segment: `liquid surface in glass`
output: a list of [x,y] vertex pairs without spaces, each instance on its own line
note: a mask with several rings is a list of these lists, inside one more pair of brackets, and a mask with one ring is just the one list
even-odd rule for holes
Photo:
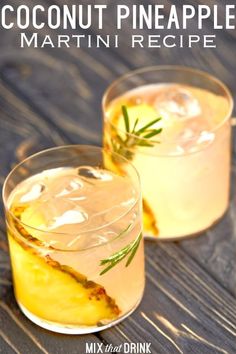
[[[142,86],[129,91],[110,102],[105,109],[105,117],[104,138],[105,146],[131,160],[141,177],[143,199],[145,235],[156,236],[163,239],[177,238],[194,234],[203,231],[219,219],[227,209],[229,196],[230,146],[230,121],[226,119],[229,111],[229,99],[201,88],[179,84],[154,84]],[[136,133],[159,117],[162,119],[149,127],[137,137]],[[122,112],[122,106],[127,106],[129,125],[127,133],[127,123]],[[160,129],[163,130],[150,138],[140,139],[142,137]]]
[[27,179],[19,184],[13,191],[8,200],[8,231],[16,299],[23,310],[41,320],[57,326],[75,327],[102,326],[120,318],[130,312],[139,302],[143,292],[144,284],[144,273],[143,240],[141,240],[139,247],[131,263],[126,267],[127,257],[107,272],[100,275],[107,265],[101,265],[101,261],[108,258],[136,240],[141,232],[140,212],[137,191],[127,179],[114,173],[101,169],[84,166],[77,168],[58,168],[44,171]]

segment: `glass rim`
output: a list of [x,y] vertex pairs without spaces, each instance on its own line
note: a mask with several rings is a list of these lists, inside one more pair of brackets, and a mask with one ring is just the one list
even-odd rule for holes
[[[221,87],[225,93],[229,103],[228,112],[219,124],[218,124],[212,129],[207,132],[214,133],[222,127],[232,116],[234,105],[234,101],[231,92],[227,86],[219,79],[213,75],[206,72],[202,70],[187,66],[175,65],[153,65],[155,66],[150,66],[132,70],[122,75],[116,79],[108,86],[103,95],[102,102],[102,108],[105,116],[106,108],[108,104],[108,97],[112,90],[121,83],[135,76],[149,72],[154,71],[158,72],[163,71],[167,71],[172,72],[180,71],[192,73],[201,77],[206,78],[210,81],[215,83],[219,87]],[[140,141],[150,142],[154,144],[160,144],[160,142],[174,143],[177,142],[177,139],[171,139],[165,138],[162,140],[155,140],[139,137]],[[136,137],[136,135],[121,129],[120,129],[108,120],[106,121],[116,130],[121,133],[134,138]],[[201,132],[191,137],[183,139],[187,142],[197,139],[196,138],[201,136]],[[103,119],[106,120],[106,118]]]
[[[44,234],[61,235],[75,235],[77,236],[82,235],[100,230],[108,226],[113,224],[123,218],[140,202],[141,198],[141,182],[139,174],[137,170],[131,162],[122,156],[105,148],[97,146],[92,145],[74,144],[69,145],[64,145],[50,148],[42,150],[36,153],[29,156],[18,163],[14,167],[8,174],[5,179],[2,189],[2,195],[3,203],[5,211],[16,221],[23,226]],[[23,222],[17,217],[13,214],[8,205],[7,201],[6,192],[6,188],[8,183],[10,179],[17,169],[23,166],[24,164],[32,159],[44,154],[44,153],[56,151],[63,149],[77,148],[82,148],[89,149],[94,152],[94,150],[99,151],[104,151],[110,154],[118,157],[123,160],[130,165],[135,174],[138,183],[137,194],[135,201],[126,211],[116,218],[101,226],[82,231],[77,233],[63,232],[59,232],[43,230],[29,225]],[[51,250],[62,252],[76,252],[83,251],[94,248],[100,247],[112,242],[117,239],[121,235],[116,235],[112,239],[100,244],[79,249],[69,249],[59,248],[49,245],[44,244],[44,241],[41,241],[43,245],[33,245],[35,248]],[[25,243],[32,245],[34,243],[19,234],[17,237],[21,239]],[[7,219],[6,221],[7,225],[8,223]]]

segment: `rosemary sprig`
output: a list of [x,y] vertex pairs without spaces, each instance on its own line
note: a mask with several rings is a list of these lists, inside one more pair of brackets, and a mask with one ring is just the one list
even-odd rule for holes
[[125,127],[126,132],[125,133],[125,137],[123,137],[118,134],[111,140],[112,147],[115,152],[120,154],[129,159],[132,159],[133,155],[133,149],[137,146],[153,147],[153,143],[148,141],[147,140],[152,138],[157,135],[158,135],[162,132],[162,128],[158,129],[151,129],[151,127],[163,118],[157,118],[145,125],[141,128],[137,130],[137,126],[139,121],[139,118],[136,119],[133,127],[131,130],[130,118],[128,112],[127,106],[122,105],[122,111]]
[[[101,275],[105,274],[107,272],[128,256],[129,256],[125,266],[128,267],[132,261],[137,251],[142,238],[142,233],[140,233],[136,239],[128,245],[124,247],[124,248],[112,255],[108,258],[101,261],[100,265],[102,266],[106,265],[105,269],[99,274]],[[129,230],[131,225],[129,225],[127,229],[123,231],[122,232],[119,236],[123,234]]]
[[126,106],[122,106],[122,111],[125,123],[126,131],[129,132],[130,132],[130,128],[129,119],[128,112]]

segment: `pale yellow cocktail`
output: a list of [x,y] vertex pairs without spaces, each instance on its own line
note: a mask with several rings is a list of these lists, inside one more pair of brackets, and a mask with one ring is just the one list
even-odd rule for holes
[[230,165],[230,146],[231,124],[229,119],[232,111],[232,100],[225,86],[207,74],[190,69],[169,67],[142,70],[132,73],[114,83],[108,90],[104,98],[104,145],[111,150],[123,155],[132,162],[140,173],[143,197],[145,235],[152,236],[157,236],[161,239],[173,239],[196,234],[206,229],[216,222],[226,211],[229,199]]
[[9,175],[4,188],[4,198],[6,202],[6,217],[16,300],[24,313],[33,321],[43,327],[58,332],[76,334],[94,332],[118,322],[136,308],[141,299],[144,288],[144,256],[141,217],[141,206],[139,182],[134,168],[130,166],[130,172],[119,173],[111,164],[110,169],[104,166],[104,161],[111,157],[110,153],[95,147],[70,146],[46,151],[32,157],[21,164]]

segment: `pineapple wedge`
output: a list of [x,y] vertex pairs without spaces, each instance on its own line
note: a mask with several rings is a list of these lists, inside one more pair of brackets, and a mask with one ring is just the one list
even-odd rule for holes
[[[62,265],[51,258],[49,250],[48,255],[43,256],[35,249],[28,247],[24,242],[16,240],[12,233],[8,233],[11,256],[12,268],[17,301],[33,314],[47,321],[67,325],[94,326],[104,321],[115,319],[119,316],[120,311],[114,300],[106,294],[104,287],[94,282],[90,281],[83,275],[68,266]],[[41,241],[29,234],[27,230],[16,221],[11,222],[15,230],[21,234],[26,240],[37,246],[43,245]],[[19,215],[24,209],[18,208]],[[15,209],[15,215],[17,214]]]
[[158,237],[159,231],[155,217],[153,212],[145,199],[143,197],[143,220],[144,230],[148,233],[148,237],[150,235],[157,237]]
[[9,234],[9,243],[12,256],[12,264],[13,274],[16,296],[17,300],[29,311],[35,315],[48,321],[62,324],[71,325],[91,326],[96,325],[105,320],[110,320],[116,318],[120,312],[114,300],[107,295],[105,289],[100,285],[86,279],[87,278],[69,267],[60,265],[59,263],[51,259],[50,256],[42,257],[35,253],[30,249],[25,249]]

